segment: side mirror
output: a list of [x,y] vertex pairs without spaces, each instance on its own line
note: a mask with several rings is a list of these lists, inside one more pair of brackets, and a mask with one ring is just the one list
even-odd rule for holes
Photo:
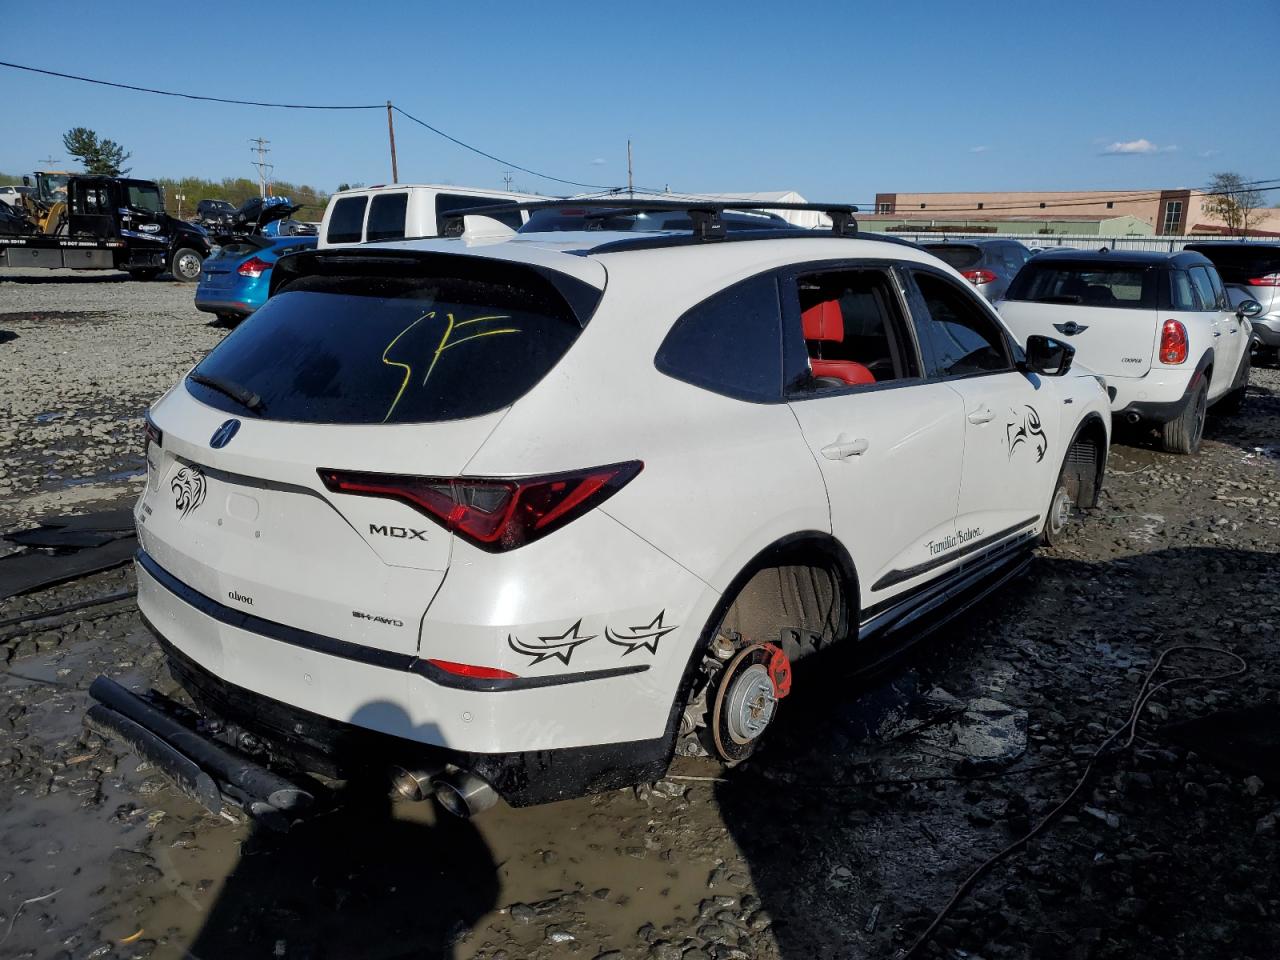
[[1251,319],[1260,315],[1263,311],[1262,305],[1257,301],[1253,299],[1246,299],[1237,304],[1236,310],[1237,316],[1243,319]]
[[24,175],[22,178],[23,185],[29,187],[31,186],[30,176]]
[[1045,376],[1062,376],[1068,372],[1072,364],[1075,348],[1063,342],[1041,335],[1032,335],[1027,338],[1025,350],[1026,356],[1026,366],[1028,370]]

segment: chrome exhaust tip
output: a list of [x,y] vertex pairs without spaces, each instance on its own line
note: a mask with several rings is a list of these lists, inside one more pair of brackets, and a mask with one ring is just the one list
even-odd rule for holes
[[434,780],[434,796],[443,808],[450,813],[463,818],[470,818],[494,805],[498,798],[496,791],[484,780],[472,773],[460,770],[445,774]]
[[433,781],[441,772],[439,768],[431,770],[412,769],[400,767],[395,767],[392,771],[392,785],[396,793],[407,800],[414,801],[423,801],[433,794]]

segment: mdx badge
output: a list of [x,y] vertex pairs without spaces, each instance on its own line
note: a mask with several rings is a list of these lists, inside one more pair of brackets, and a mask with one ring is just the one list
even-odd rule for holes
[[221,424],[213,434],[210,440],[210,446],[215,449],[219,449],[225,447],[236,434],[241,426],[241,421],[232,417]]

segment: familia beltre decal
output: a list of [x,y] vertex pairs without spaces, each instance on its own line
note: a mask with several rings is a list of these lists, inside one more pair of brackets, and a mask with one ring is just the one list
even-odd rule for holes
[[663,622],[665,614],[665,609],[646,625],[632,626],[620,631],[615,631],[606,626],[605,636],[608,642],[625,648],[621,655],[625,656],[639,649],[648,649],[650,653],[656,655],[658,643],[664,636],[675,630],[677,626],[665,626]]
[[1026,414],[1021,414],[1011,408],[1012,417],[1006,427],[1008,454],[1011,459],[1016,449],[1024,443],[1035,445],[1036,453],[1036,462],[1041,462],[1047,451],[1048,441],[1042,428],[1040,416],[1033,406],[1026,405]]
[[173,478],[170,485],[171,490],[175,496],[175,508],[180,511],[182,519],[203,504],[207,490],[204,476],[195,466],[184,466]]
[[539,637],[536,644],[525,642],[509,633],[508,640],[509,647],[516,652],[531,657],[530,665],[536,665],[550,659],[559,659],[565,666],[569,665],[573,652],[581,645],[595,638],[596,635],[581,636],[580,631],[582,621],[580,619],[562,634],[557,636]]

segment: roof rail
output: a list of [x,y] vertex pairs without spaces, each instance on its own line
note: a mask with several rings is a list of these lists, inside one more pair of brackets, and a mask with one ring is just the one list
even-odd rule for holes
[[832,220],[832,233],[836,236],[853,236],[859,228],[853,214],[859,211],[856,206],[845,204],[795,203],[764,201],[726,201],[629,199],[615,197],[611,198],[569,199],[492,204],[449,211],[445,216],[440,237],[460,237],[465,232],[464,217],[469,216],[492,216],[496,213],[550,209],[573,209],[595,211],[586,215],[584,219],[600,221],[615,216],[650,212],[673,211],[687,213],[692,223],[694,237],[701,241],[723,240],[728,230],[721,214],[726,211],[808,210],[822,212]]

